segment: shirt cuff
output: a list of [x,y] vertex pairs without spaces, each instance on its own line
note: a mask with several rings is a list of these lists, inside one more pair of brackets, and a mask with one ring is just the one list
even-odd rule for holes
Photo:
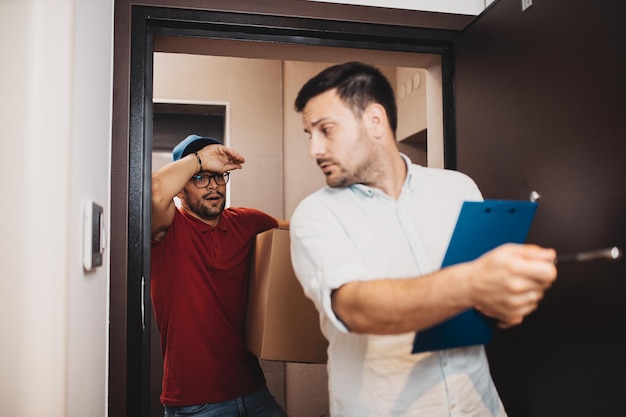
[[332,307],[331,296],[333,291],[348,283],[356,281],[364,281],[368,279],[366,272],[361,265],[346,265],[339,268],[330,275],[325,273],[325,281],[322,285],[321,292],[322,307],[325,314],[333,325],[340,331],[343,333],[350,333],[350,331],[337,315],[335,313]]

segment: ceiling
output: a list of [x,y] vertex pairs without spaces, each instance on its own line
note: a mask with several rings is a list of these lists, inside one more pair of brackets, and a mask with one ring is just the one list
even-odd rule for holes
[[421,0],[307,0],[310,1],[358,5],[412,10],[470,15],[479,15],[493,0],[451,0],[443,1]]

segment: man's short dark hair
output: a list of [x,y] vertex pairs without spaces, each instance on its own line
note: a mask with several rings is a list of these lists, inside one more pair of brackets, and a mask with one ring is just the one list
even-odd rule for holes
[[373,102],[382,105],[386,111],[390,126],[395,136],[397,125],[397,108],[393,89],[387,78],[376,67],[359,62],[348,62],[327,68],[311,79],[302,87],[295,101],[295,110],[301,113],[309,100],[318,95],[330,90],[336,89],[338,95],[352,110],[359,118],[367,106]]

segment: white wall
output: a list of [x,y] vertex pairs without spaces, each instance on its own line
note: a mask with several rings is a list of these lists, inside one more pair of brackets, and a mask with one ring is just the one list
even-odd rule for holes
[[3,67],[0,82],[3,99],[0,105],[3,160],[0,169],[3,204],[0,220],[0,333],[3,339],[0,348],[0,397],[3,416],[105,416],[107,400],[108,346],[108,287],[109,265],[107,252],[104,266],[93,273],[84,273],[82,266],[82,206],[85,199],[92,198],[104,206],[108,225],[111,125],[113,0],[1,0],[0,5],[0,45],[3,55]]
[[230,202],[232,206],[254,207],[280,218],[284,218],[282,199],[283,192],[282,169],[282,95],[281,91],[282,69],[280,61],[242,58],[162,53],[154,53],[153,99],[158,102],[221,104],[228,105],[225,138],[227,143],[247,158],[242,170],[234,170],[230,181]]
[[451,13],[470,15],[478,15],[494,0],[449,0],[445,1],[437,0],[308,0],[312,1],[338,3],[357,5],[372,6],[434,12]]

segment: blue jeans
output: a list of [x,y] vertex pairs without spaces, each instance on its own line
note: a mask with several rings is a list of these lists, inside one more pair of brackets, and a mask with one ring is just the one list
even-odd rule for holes
[[164,417],[270,417],[287,417],[287,415],[275,400],[266,387],[251,393],[228,401],[217,403],[211,403],[187,406],[169,406],[165,405]]

